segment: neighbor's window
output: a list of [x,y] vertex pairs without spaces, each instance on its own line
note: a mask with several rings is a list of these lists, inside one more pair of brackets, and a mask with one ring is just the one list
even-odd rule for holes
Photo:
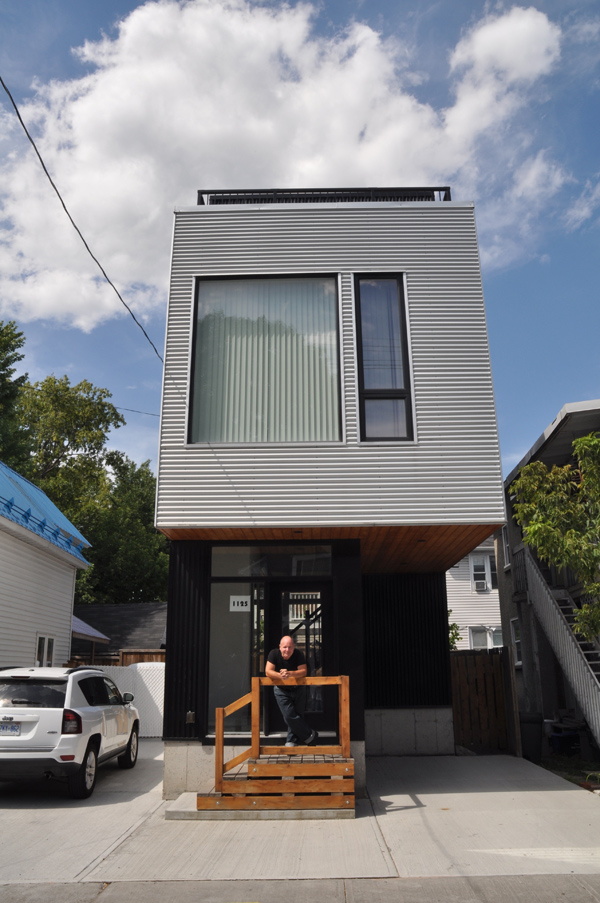
[[470,637],[470,649],[490,649],[503,646],[502,629],[499,627],[489,627],[483,626],[473,627],[469,627]]
[[495,554],[492,552],[480,553],[472,553],[470,556],[472,587],[475,592],[489,592],[490,590],[498,588],[498,581]]
[[40,635],[37,637],[35,665],[39,667],[45,666],[50,667],[53,665],[54,651],[54,638]]
[[510,543],[508,533],[508,529],[507,525],[503,525],[501,533],[502,537],[502,541],[504,560],[504,567],[505,569],[509,567],[511,563],[511,556]]
[[361,438],[368,441],[412,439],[413,435],[410,396],[409,374],[403,287],[401,278],[393,275],[379,276],[356,276],[355,289],[357,313],[359,381],[361,428]]
[[518,618],[510,620],[511,635],[514,651],[515,666],[522,664],[521,641],[521,635],[520,624]]
[[470,649],[488,649],[488,639],[487,630],[483,627],[470,627]]
[[337,441],[341,440],[337,282],[335,277],[307,277],[276,278],[199,279],[197,285],[196,318],[193,353],[189,441],[211,443]]

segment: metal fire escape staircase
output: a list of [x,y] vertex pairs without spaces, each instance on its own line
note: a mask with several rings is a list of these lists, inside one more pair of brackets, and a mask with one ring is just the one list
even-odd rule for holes
[[529,550],[526,546],[524,549],[528,594],[537,618],[572,689],[578,704],[596,743],[600,745],[600,648],[597,643],[587,642],[573,631],[575,605],[566,590],[551,590]]

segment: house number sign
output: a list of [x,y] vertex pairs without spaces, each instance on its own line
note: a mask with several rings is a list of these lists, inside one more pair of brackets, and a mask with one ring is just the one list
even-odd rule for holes
[[251,608],[250,602],[252,598],[248,595],[232,595],[230,598],[230,612],[250,612]]

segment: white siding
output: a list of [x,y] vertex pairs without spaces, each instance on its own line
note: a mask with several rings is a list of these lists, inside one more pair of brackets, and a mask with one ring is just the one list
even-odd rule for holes
[[[486,592],[476,592],[473,587],[471,578],[470,557],[466,556],[454,567],[446,572],[446,583],[448,607],[451,611],[450,620],[459,626],[461,638],[456,645],[457,649],[470,649],[469,627],[501,627],[499,596],[497,589]],[[476,551],[494,552],[493,543],[488,543],[479,547]]]
[[0,531],[0,666],[34,666],[38,634],[55,637],[54,664],[59,667],[66,663],[70,655],[72,610],[76,568],[63,562],[6,532]]
[[[368,204],[199,207],[176,212],[172,273],[168,316],[158,477],[157,526],[271,526],[500,523],[505,518],[492,382],[473,208],[471,204],[413,203],[409,204]],[[185,446],[194,277],[236,274],[274,274],[319,273],[340,274],[342,311],[342,388],[345,413],[344,442],[330,445]],[[406,274],[415,415],[415,443],[376,444],[359,442],[352,274],[394,272]]]

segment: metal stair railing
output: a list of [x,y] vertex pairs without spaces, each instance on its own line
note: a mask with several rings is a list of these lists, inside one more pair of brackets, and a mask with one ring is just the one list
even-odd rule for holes
[[576,632],[575,628],[576,618],[576,614],[578,607],[574,600],[566,588],[558,588],[551,591],[558,605],[570,628],[573,632],[576,640],[585,658],[596,677],[600,682],[600,646],[597,639],[588,640]]
[[578,704],[594,737],[596,743],[600,744],[600,683],[585,656],[557,601],[534,560],[530,550],[525,548],[525,557],[529,598],[533,606],[536,616],[542,627],[561,667],[571,686]]

